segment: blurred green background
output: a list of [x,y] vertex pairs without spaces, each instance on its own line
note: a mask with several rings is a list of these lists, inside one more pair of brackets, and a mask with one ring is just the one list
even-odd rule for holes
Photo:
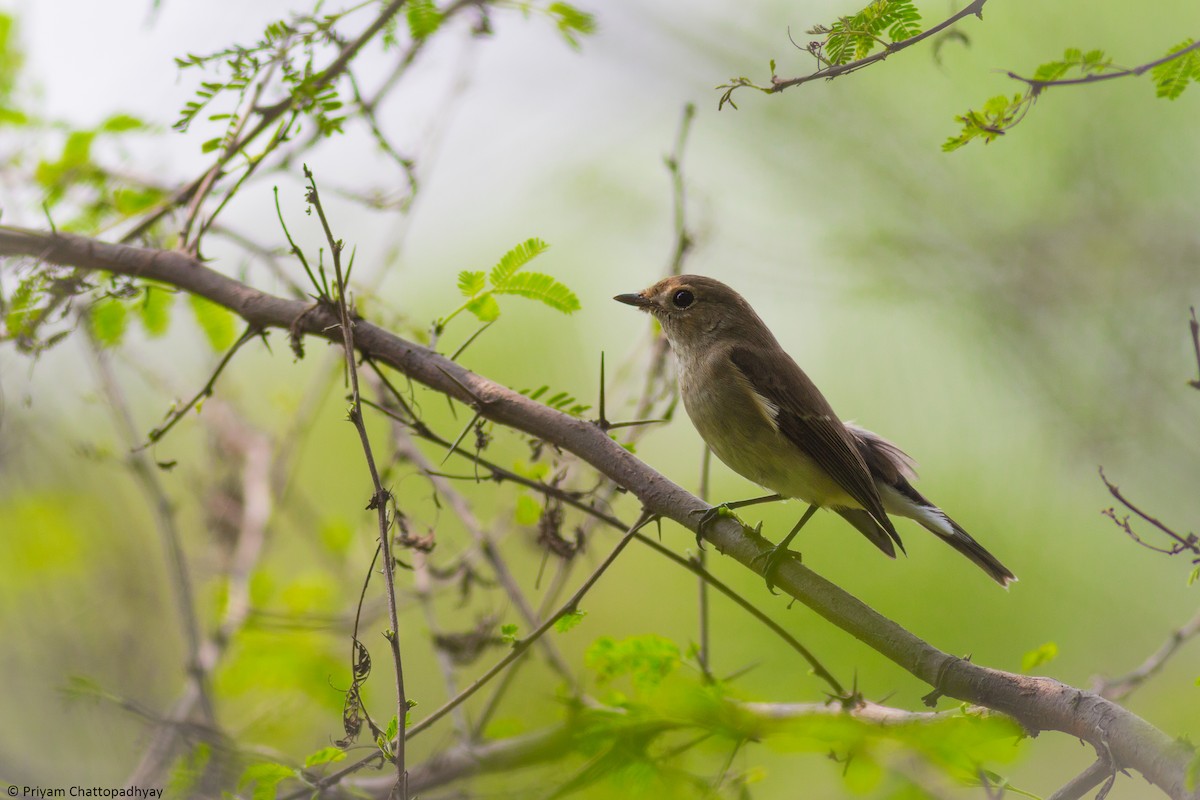
[[[805,563],[943,650],[1001,669],[1020,670],[1023,653],[1053,641],[1060,655],[1038,671],[1079,687],[1133,669],[1196,610],[1197,588],[1185,586],[1188,565],[1139,548],[1099,512],[1112,505],[1096,467],[1157,517],[1185,532],[1200,513],[1200,419],[1187,307],[1200,301],[1197,129],[1200,95],[1159,101],[1145,79],[1047,92],[1024,122],[996,143],[942,154],[956,115],[1017,87],[1001,71],[1029,73],[1068,47],[1101,48],[1127,66],[1156,58],[1200,24],[1194,2],[1160,4],[996,2],[958,27],[970,40],[912,49],[851,77],[767,96],[741,92],[737,110],[716,111],[716,85],[737,74],[765,82],[770,58],[783,76],[811,71],[811,60],[786,38],[857,8],[833,3],[589,4],[601,27],[574,53],[544,21],[498,12],[490,39],[447,36],[433,47],[381,115],[389,131],[416,160],[423,187],[409,216],[329,198],[336,234],[357,245],[364,311],[408,335],[456,306],[455,273],[488,267],[513,244],[537,235],[553,246],[536,264],[576,290],[584,309],[569,318],[512,297],[499,323],[463,356],[466,366],[518,390],[547,384],[594,403],[601,351],[607,353],[614,419],[629,414],[649,340],[645,320],[608,298],[649,285],[665,271],[672,242],[671,194],[663,157],[671,149],[685,102],[698,105],[685,158],[688,223],[698,237],[685,269],[727,281],[747,297],[842,415],[899,442],[921,463],[921,487],[1021,577],[1008,594],[913,524],[901,525],[910,556],[890,563],[833,515],[819,515],[799,541]],[[34,360],[0,349],[0,720],[0,778],[20,784],[120,783],[145,747],[143,723],[110,703],[64,699],[61,690],[76,674],[161,713],[182,687],[182,642],[152,513],[119,461],[123,450],[85,345],[75,339]],[[275,511],[266,552],[252,583],[255,613],[216,677],[221,720],[241,743],[297,758],[339,737],[347,627],[373,543],[368,482],[357,440],[344,421],[335,355],[315,341],[298,364],[277,335],[271,352],[248,347],[221,381],[217,396],[271,436],[283,437],[302,403],[325,394],[313,427],[303,435],[289,502]],[[197,76],[176,74],[171,57],[253,39],[288,3],[81,2],[29,0],[0,5],[17,20],[28,102],[48,115],[86,125],[122,110],[159,122],[163,130],[106,155],[136,174],[183,180],[202,170],[201,131],[183,137],[168,130]],[[595,637],[659,634],[685,645],[696,638],[695,579],[642,548],[632,546],[584,603],[584,623],[555,640],[575,666]],[[166,339],[129,338],[113,365],[143,433],[199,386],[216,359],[180,303]],[[768,595],[758,577],[713,556],[712,571],[756,601],[869,698],[916,710],[927,688],[805,609]],[[225,466],[200,423],[190,418],[153,453],[180,465],[161,479],[179,510],[202,612],[213,623],[220,561],[204,499]],[[820,701],[823,688],[790,650],[728,603],[713,599],[713,671],[723,675],[754,665],[735,685],[750,699]],[[1168,734],[1200,738],[1200,651],[1193,642],[1128,704]],[[743,766],[762,765],[755,798],[845,794],[838,763],[765,745],[742,751]],[[292,171],[243,194],[227,211],[229,225],[273,246],[282,242],[269,191],[277,182],[293,232],[306,248],[320,243]],[[323,186],[398,191],[403,179],[381,168],[362,129],[323,144],[308,161]],[[1007,773],[1016,784],[1045,797],[1094,758],[1081,743],[1050,733],[1023,745]],[[529,587],[542,562],[530,529],[514,522],[511,487],[461,484]],[[646,435],[637,454],[683,486],[697,488],[702,443],[683,415]],[[551,673],[538,661],[517,682],[494,730],[531,730],[561,717]],[[392,485],[418,531],[436,526],[440,558],[463,551],[469,540],[451,514],[434,506],[425,480],[398,470]],[[420,610],[407,595],[401,617],[410,692],[429,711],[444,697]],[[447,594],[437,605],[447,627],[469,628],[489,604],[504,622],[517,620],[503,595],[493,588],[468,609]],[[486,796],[535,796],[546,775],[529,772],[477,784]],[[713,499],[752,497],[757,490],[716,464]],[[436,395],[415,390],[431,421],[450,438],[460,427]],[[490,455],[504,465],[529,456],[519,438],[498,430]],[[373,702],[387,707],[384,641],[374,632]],[[795,504],[761,509],[765,529],[780,535],[802,510]],[[41,210],[8,197],[3,222],[42,226]],[[245,267],[227,244],[214,240],[205,254],[230,275]],[[575,571],[577,582],[615,540],[601,532]],[[667,524],[662,541],[681,554],[695,549],[691,534]],[[1139,777],[1120,781],[1119,797],[1156,796]],[[438,730],[413,745],[418,757],[450,741]],[[927,24],[953,11],[942,3],[922,3]],[[464,319],[447,333],[447,350],[473,330]],[[386,57],[367,52],[362,73],[384,72]]]

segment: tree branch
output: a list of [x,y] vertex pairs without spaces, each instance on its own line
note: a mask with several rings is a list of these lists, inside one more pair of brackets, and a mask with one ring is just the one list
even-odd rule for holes
[[[1100,753],[1110,755],[1116,769],[1133,768],[1175,800],[1200,798],[1200,791],[1186,789],[1185,776],[1195,748],[1172,738],[1129,711],[1097,695],[1048,678],[1025,676],[982,667],[936,649],[793,559],[783,564],[775,574],[775,585],[945,695],[1009,714],[1030,731],[1057,730],[1089,742]],[[707,505],[633,456],[592,423],[561,413],[474,373],[440,355],[365,321],[355,322],[355,344],[364,354],[464,403],[474,403],[483,417],[526,433],[570,451],[637,496],[647,511],[667,517],[692,531]],[[57,264],[147,278],[168,283],[229,308],[254,326],[283,328],[336,341],[341,338],[337,317],[327,309],[265,294],[217,272],[185,254],[106,243],[80,236],[0,226],[0,254],[29,256]],[[704,536],[723,553],[758,573],[769,543],[744,531],[734,520],[724,520],[704,528]]]
[[727,103],[736,108],[731,99],[732,93],[739,88],[752,88],[768,94],[781,92],[788,88],[821,79],[830,80],[862,69],[933,36],[950,27],[965,17],[973,15],[982,18],[982,9],[988,0],[973,0],[970,4],[938,24],[910,38],[887,44],[881,51],[857,60],[824,68],[800,77],[784,79],[772,74],[771,86],[759,86],[744,78],[733,79],[730,83],[717,87],[725,90],[719,102],[719,109]]

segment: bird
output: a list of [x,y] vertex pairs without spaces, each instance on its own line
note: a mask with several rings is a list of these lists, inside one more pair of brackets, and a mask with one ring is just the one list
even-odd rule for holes
[[764,576],[773,592],[772,572],[791,554],[789,544],[818,509],[834,510],[891,559],[905,549],[889,515],[911,518],[980,567],[991,578],[1005,588],[1017,577],[948,515],[915,488],[915,462],[898,445],[863,427],[842,421],[814,383],[784,349],[750,304],[727,284],[705,276],[683,274],[668,277],[639,292],[614,296],[615,300],[652,314],[659,322],[677,361],[680,394],[689,417],[712,452],[735,472],[772,492],[769,496],[714,505],[701,520],[699,531],[719,513],[763,502],[792,498],[808,502],[808,509],[786,537],[766,554]]

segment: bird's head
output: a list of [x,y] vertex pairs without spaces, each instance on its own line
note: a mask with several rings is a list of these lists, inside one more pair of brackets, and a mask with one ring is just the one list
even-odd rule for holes
[[679,352],[710,346],[727,340],[748,341],[760,340],[766,337],[773,342],[773,338],[765,325],[743,297],[725,284],[707,277],[695,275],[679,275],[666,278],[637,293],[616,295],[613,299],[653,314],[659,321],[673,349]]

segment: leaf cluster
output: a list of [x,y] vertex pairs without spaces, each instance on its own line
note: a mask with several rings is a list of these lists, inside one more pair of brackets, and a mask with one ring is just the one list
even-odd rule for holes
[[838,66],[867,57],[877,46],[888,47],[893,43],[903,41],[921,33],[921,16],[911,0],[876,0],[855,14],[842,17],[829,26],[817,25],[806,32],[811,35],[824,35],[824,40],[811,42],[808,49],[824,66]]
[[463,271],[459,273],[457,285],[465,301],[451,313],[435,322],[434,331],[439,335],[451,320],[464,311],[471,312],[480,322],[491,323],[501,315],[497,296],[514,295],[536,300],[558,311],[569,314],[580,309],[581,305],[576,295],[567,287],[551,276],[543,273],[522,271],[525,266],[549,247],[545,242],[536,238],[531,238],[509,250],[488,273],[481,271]]
[[1038,66],[1030,79],[1009,72],[1010,77],[1027,84],[1023,94],[993,96],[979,110],[971,109],[954,119],[961,127],[957,135],[950,137],[941,148],[948,152],[958,149],[977,139],[989,143],[1007,132],[1022,120],[1039,97],[1048,89],[1056,86],[1081,84],[1114,78],[1140,75],[1150,72],[1158,98],[1177,99],[1192,82],[1200,80],[1200,52],[1195,41],[1190,38],[1169,49],[1165,55],[1153,62],[1134,68],[1116,66],[1111,58],[1101,49],[1084,50],[1077,48],[1066,48],[1062,58],[1046,62]]
[[210,113],[207,121],[223,123],[224,131],[220,136],[208,139],[202,145],[203,152],[210,152],[230,145],[240,125],[248,94],[258,84],[276,73],[297,110],[311,118],[322,137],[341,132],[345,117],[340,113],[344,104],[335,86],[317,82],[320,73],[316,60],[329,51],[340,49],[343,38],[336,26],[350,11],[336,14],[305,14],[269,23],[258,40],[248,45],[235,45],[207,55],[188,54],[175,60],[179,70],[200,69],[227,73],[223,79],[202,81],[193,98],[185,104],[173,126],[176,131],[186,132],[195,120],[219,98],[232,99],[230,110]]
[[1155,84],[1157,96],[1174,100],[1179,97],[1191,82],[1200,81],[1200,54],[1195,50],[1189,50],[1196,42],[1190,38],[1168,50],[1168,55],[1179,55],[1171,60],[1152,68],[1152,78]]

